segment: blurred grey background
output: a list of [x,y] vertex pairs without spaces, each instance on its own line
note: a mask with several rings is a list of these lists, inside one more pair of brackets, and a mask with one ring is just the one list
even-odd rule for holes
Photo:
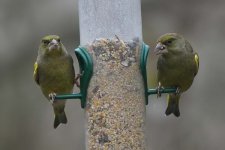
[[[36,59],[39,42],[42,37],[47,34],[57,34],[61,36],[63,42],[76,61],[73,51],[73,49],[79,45],[79,32],[77,2],[76,0],[20,0],[16,1],[10,0],[0,0],[0,97],[0,150],[59,150],[63,149],[70,150],[83,150],[85,142],[85,133],[84,129],[85,117],[85,113],[80,107],[79,101],[68,101],[66,111],[69,123],[54,130],[52,126],[53,122],[53,115],[52,108],[42,94],[39,88],[33,80],[33,64]],[[181,117],[177,119],[173,116],[165,117],[164,113],[167,104],[165,95],[159,99],[154,96],[149,97],[150,103],[146,108],[147,112],[146,117],[146,137],[148,149],[157,150],[225,150],[225,101],[224,97],[225,87],[225,69],[224,64],[225,52],[224,48],[225,32],[225,1],[196,0],[172,0],[168,1],[162,0],[142,0],[142,12],[143,38],[146,43],[154,47],[156,39],[161,35],[168,32],[178,32],[188,39],[194,48],[199,53],[200,59],[200,70],[190,90],[183,94],[181,100],[180,105]],[[151,87],[155,87],[155,67],[156,59],[155,55],[150,52],[150,78],[149,82]]]

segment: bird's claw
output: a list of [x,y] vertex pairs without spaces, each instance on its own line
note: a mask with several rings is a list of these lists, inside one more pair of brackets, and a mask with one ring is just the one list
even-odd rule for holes
[[180,94],[180,88],[178,87],[177,86],[175,94],[178,95]]
[[53,104],[55,100],[56,94],[57,93],[51,93],[48,95],[50,100],[49,100],[51,104]]
[[165,88],[161,85],[161,82],[159,82],[157,88],[156,87],[157,93],[157,98],[161,97],[161,92],[159,91]]
[[74,80],[74,84],[78,87],[80,87],[80,83],[77,81],[83,76],[84,72],[83,70],[81,74],[80,73],[76,75],[75,79]]

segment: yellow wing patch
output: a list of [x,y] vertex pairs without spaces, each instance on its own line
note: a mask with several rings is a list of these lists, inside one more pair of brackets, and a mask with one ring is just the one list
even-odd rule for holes
[[36,61],[34,65],[34,70],[33,74],[34,80],[35,80],[38,85],[39,83],[39,78],[38,67],[38,63]]
[[34,65],[34,70],[33,75],[35,76],[37,73],[38,65],[36,61]]
[[195,57],[195,63],[197,67],[197,71],[199,68],[199,57],[197,53],[196,52],[194,59]]

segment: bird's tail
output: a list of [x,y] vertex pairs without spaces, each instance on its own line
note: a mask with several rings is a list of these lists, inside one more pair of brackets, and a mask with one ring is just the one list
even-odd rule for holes
[[53,104],[55,116],[54,124],[54,128],[57,128],[60,123],[66,124],[67,122],[67,118],[64,110],[65,104],[56,105],[58,104]]
[[168,97],[168,106],[165,113],[167,116],[171,114],[172,113],[177,117],[181,116],[180,115],[179,107],[179,103],[180,95],[173,94],[169,94]]

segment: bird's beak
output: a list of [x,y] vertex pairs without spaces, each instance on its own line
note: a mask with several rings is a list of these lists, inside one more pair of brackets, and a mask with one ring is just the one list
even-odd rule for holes
[[158,44],[157,42],[157,44],[154,51],[156,54],[157,55],[164,53],[164,51],[167,51],[166,46],[159,42]]
[[53,39],[49,44],[49,49],[50,51],[54,50],[58,50],[59,48],[59,44],[57,40]]

